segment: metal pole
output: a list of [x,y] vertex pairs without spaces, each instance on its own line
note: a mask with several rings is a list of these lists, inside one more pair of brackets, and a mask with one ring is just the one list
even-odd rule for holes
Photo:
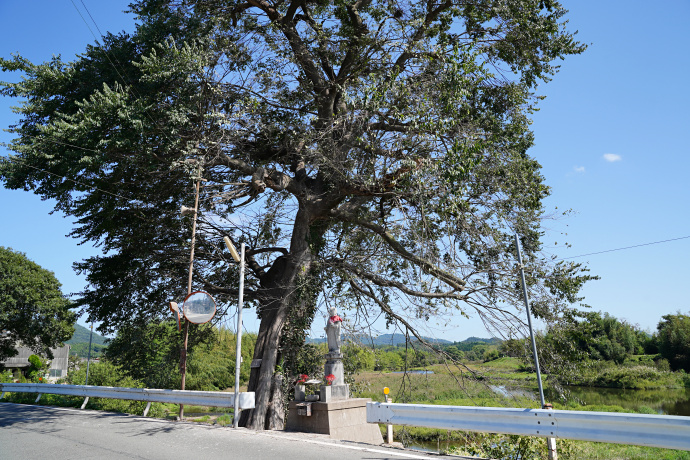
[[[192,287],[193,269],[195,242],[197,219],[199,196],[199,192],[201,179],[198,179],[195,185],[195,201],[191,245],[189,270],[187,295],[191,294]],[[184,341],[183,348],[181,354],[181,390],[185,390],[186,376],[186,368],[188,341],[189,325],[189,321],[185,320]],[[180,404],[179,418],[183,421],[184,413],[184,404]]]
[[93,329],[94,322],[92,320],[89,344],[89,345],[87,357],[87,369],[86,374],[85,385],[88,385],[88,381],[90,366],[90,360],[92,343]]
[[239,387],[240,377],[241,355],[242,316],[243,302],[244,279],[245,261],[245,243],[241,243],[241,249],[240,272],[240,281],[237,322],[236,345],[236,359],[235,382],[234,405],[233,427],[237,429],[239,421]]
[[531,314],[529,306],[529,302],[524,272],[524,266],[522,262],[522,258],[519,238],[516,233],[515,238],[519,267],[522,285],[524,301],[527,314],[528,323],[536,372],[541,403],[541,407],[544,408],[545,402],[541,378],[541,375],[535,338],[532,323]]
[[[386,438],[386,443],[388,444],[392,444],[393,442],[393,428],[392,424],[388,423],[386,429],[387,433]],[[390,390],[388,387],[384,387],[383,390],[384,398],[384,402],[387,403],[391,403],[393,398],[389,398],[389,394]]]
[[[541,405],[542,409],[547,409],[544,396],[543,388],[536,344],[532,323],[531,315],[524,271],[524,266],[522,262],[522,257],[519,238],[516,233],[515,239],[520,273],[523,291],[523,295],[528,321],[533,354],[534,359]],[[556,442],[555,438],[547,438],[548,456],[550,460],[557,460],[558,456],[557,455]],[[552,408],[550,404],[547,408]]]

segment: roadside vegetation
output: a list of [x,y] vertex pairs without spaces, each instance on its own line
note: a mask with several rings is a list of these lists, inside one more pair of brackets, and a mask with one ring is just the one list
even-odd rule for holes
[[[621,412],[658,413],[658,402],[670,403],[687,397],[690,376],[686,373],[682,340],[687,326],[686,315],[664,315],[656,333],[651,335],[606,314],[586,313],[575,319],[568,327],[549,330],[538,337],[547,399],[557,409]],[[536,377],[527,340],[471,339],[463,342],[436,342],[437,353],[417,342],[367,346],[350,342],[344,346],[346,376],[354,396],[383,401],[383,387],[389,387],[394,402],[464,406],[520,407],[539,408]],[[106,386],[179,388],[177,324],[164,322],[139,330],[123,330],[110,342],[101,362],[91,362],[88,384]],[[538,438],[460,432],[414,427],[394,426],[394,438],[404,444],[450,453],[509,459],[540,459],[546,456],[545,440]],[[234,390],[235,334],[228,330],[204,326],[190,348],[187,388],[194,390]],[[561,459],[690,459],[689,453],[660,449],[565,440],[558,440],[558,450]],[[303,346],[293,358],[295,369],[314,378],[321,378],[325,343],[314,343]],[[187,421],[225,426],[232,423],[232,409],[186,406]],[[147,403],[92,398],[86,408],[135,414],[141,414]],[[242,348],[241,391],[245,391],[256,335],[244,334]],[[44,394],[40,404],[79,407],[84,399]],[[170,404],[153,404],[148,416],[175,419],[180,408]],[[35,356],[29,374],[20,381],[40,382],[47,365]],[[614,403],[593,388],[636,390],[627,394],[629,399]],[[87,366],[81,365],[71,371],[65,383],[84,384]],[[34,394],[7,394],[4,400],[22,403],[34,403]],[[286,375],[285,395],[292,395],[292,376]],[[0,381],[10,381],[11,375],[2,372]],[[672,350],[675,356],[670,356],[663,350]]]

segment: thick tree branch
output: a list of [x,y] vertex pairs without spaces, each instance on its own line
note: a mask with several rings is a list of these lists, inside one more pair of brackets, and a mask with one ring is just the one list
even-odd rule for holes
[[391,76],[399,74],[403,71],[408,60],[414,56],[414,54],[411,50],[425,35],[433,23],[441,13],[452,7],[452,1],[448,0],[442,3],[437,7],[433,9],[434,0],[427,0],[427,13],[423,22],[413,34],[407,44],[406,50],[398,57],[393,67],[394,70],[391,74]]
[[370,221],[366,221],[358,218],[352,214],[336,209],[330,211],[330,216],[339,220],[353,223],[369,229],[380,236],[389,246],[393,250],[401,256],[419,266],[426,273],[436,277],[458,291],[462,291],[466,285],[465,281],[446,271],[441,269],[430,262],[407,251],[402,244],[395,239],[392,234],[382,227]]
[[359,277],[367,280],[380,287],[395,288],[408,295],[415,297],[433,299],[452,299],[462,301],[468,301],[468,295],[462,295],[452,291],[435,293],[419,291],[408,288],[406,285],[400,282],[385,278],[361,269],[360,267],[347,263],[341,259],[331,259],[324,262],[347,271]]

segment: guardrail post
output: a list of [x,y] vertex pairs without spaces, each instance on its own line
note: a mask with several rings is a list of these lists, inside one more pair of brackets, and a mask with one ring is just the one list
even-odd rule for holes
[[[392,444],[393,442],[393,428],[392,424],[388,424],[387,427],[387,441],[386,439],[387,444]],[[386,396],[386,403],[391,403],[392,399],[387,395]]]
[[[392,424],[387,424],[387,430],[386,443],[389,444],[393,444],[393,428]],[[391,403],[393,399],[389,397],[389,394],[390,390],[388,387],[384,387],[383,392],[384,393],[385,403]]]
[[[547,441],[548,455],[549,460],[558,460],[558,456],[556,446],[556,438],[551,437],[547,437],[546,440]],[[543,408],[552,411],[553,407],[551,403],[546,403]]]
[[34,404],[38,403],[41,397],[41,393],[38,393],[38,395],[34,403]]
[[143,416],[146,417],[150,409],[152,403],[150,402],[148,402],[146,407],[143,413]]
[[85,408],[89,400],[89,397],[87,396],[84,401],[81,407],[82,411]]

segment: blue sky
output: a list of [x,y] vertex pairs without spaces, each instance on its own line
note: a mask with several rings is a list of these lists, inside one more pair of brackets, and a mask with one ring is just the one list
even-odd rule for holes
[[[530,152],[543,166],[543,173],[553,192],[546,205],[554,216],[572,208],[572,214],[543,222],[547,232],[545,251],[562,258],[690,236],[688,175],[690,160],[686,137],[690,130],[688,76],[690,69],[690,40],[686,22],[690,14],[690,1],[670,0],[655,5],[640,1],[577,1],[563,2],[569,10],[570,30],[579,30],[578,39],[591,46],[583,55],[572,57],[562,63],[562,70],[550,83],[540,86],[540,93],[547,96],[532,119],[537,144]],[[690,237],[674,241],[572,259],[586,263],[601,279],[584,288],[585,303],[653,332],[662,314],[690,311],[686,285]],[[72,262],[98,253],[98,249],[66,237],[72,227],[72,221],[57,213],[50,215],[53,205],[28,192],[0,189],[3,217],[0,227],[0,245],[27,253],[28,257],[56,274],[66,293],[77,292],[84,287],[84,278],[72,272]],[[89,20],[80,0],[67,0],[12,2],[0,0],[0,56],[7,57],[17,51],[33,62],[45,61],[56,53],[69,60],[95,40],[78,11]],[[118,0],[101,1],[83,0],[101,31],[133,31],[133,17],[122,12],[129,2]],[[430,334],[459,341],[469,336],[487,336],[478,321],[454,320],[451,325],[432,329]],[[9,108],[15,101],[0,97],[0,127],[5,128],[18,119]],[[251,311],[244,314],[246,328],[254,331],[258,326]],[[2,131],[0,141],[9,142],[10,135]],[[14,80],[16,75],[1,75],[2,80]],[[320,335],[321,325],[316,324],[313,335]],[[0,146],[0,155],[8,154]]]

